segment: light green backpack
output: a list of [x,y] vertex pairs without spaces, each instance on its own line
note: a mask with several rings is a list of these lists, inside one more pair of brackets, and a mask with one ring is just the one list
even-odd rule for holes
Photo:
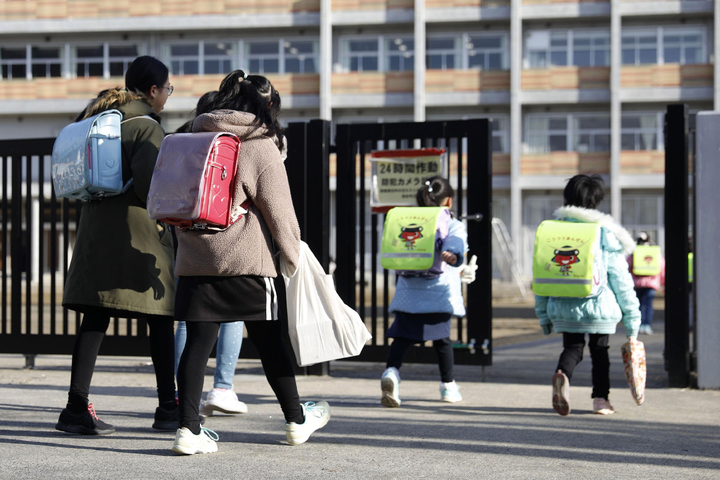
[[381,246],[381,265],[386,269],[406,271],[422,271],[429,270],[434,264],[436,251],[435,244],[437,226],[440,214],[447,207],[396,207],[388,211],[385,222]]
[[546,220],[537,228],[533,257],[533,275],[532,290],[536,295],[558,297],[595,297],[601,292],[607,282],[607,272],[602,260],[601,237],[601,226],[596,223],[581,223],[553,220]]
[[652,276],[659,275],[661,271],[661,250],[659,246],[653,245],[638,245],[633,253],[633,274],[640,276]]

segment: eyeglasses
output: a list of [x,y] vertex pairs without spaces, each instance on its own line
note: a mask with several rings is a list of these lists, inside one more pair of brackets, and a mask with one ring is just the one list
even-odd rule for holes
[[172,95],[173,91],[174,91],[174,87],[171,85],[167,87],[161,86],[163,87],[158,87],[156,88],[163,89],[168,89],[168,96]]

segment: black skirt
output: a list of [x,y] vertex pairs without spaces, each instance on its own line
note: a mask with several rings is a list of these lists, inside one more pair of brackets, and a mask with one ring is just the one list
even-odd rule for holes
[[221,322],[278,320],[278,308],[277,295],[273,277],[249,276],[179,276],[175,302],[175,320],[190,322]]

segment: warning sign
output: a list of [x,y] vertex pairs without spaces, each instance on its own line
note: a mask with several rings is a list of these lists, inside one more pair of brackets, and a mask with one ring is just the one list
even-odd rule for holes
[[387,211],[388,208],[398,206],[417,206],[416,198],[417,192],[427,178],[439,175],[446,176],[447,168],[447,162],[446,149],[431,149],[399,150],[377,151],[372,153],[371,158],[372,165],[371,206],[374,212]]

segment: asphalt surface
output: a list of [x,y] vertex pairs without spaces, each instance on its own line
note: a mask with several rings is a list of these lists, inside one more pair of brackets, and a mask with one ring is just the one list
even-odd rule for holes
[[[611,397],[617,413],[607,417],[592,414],[589,352],[577,369],[571,386],[571,416],[559,417],[551,407],[550,379],[562,346],[558,334],[538,341],[497,348],[491,368],[456,366],[456,377],[465,401],[450,405],[439,401],[437,366],[429,365],[404,365],[400,393],[403,403],[399,409],[381,407],[379,378],[384,365],[334,361],[328,377],[298,377],[298,386],[303,401],[325,399],[332,407],[332,420],[301,446],[286,445],[282,414],[257,361],[240,362],[234,386],[250,409],[242,416],[212,416],[205,425],[220,434],[219,453],[181,457],[171,452],[174,434],[151,430],[155,405],[154,374],[147,358],[100,357],[90,396],[102,420],[116,425],[117,433],[103,437],[76,436],[56,431],[53,427],[65,402],[70,374],[69,356],[38,356],[34,370],[23,370],[24,358],[18,355],[0,355],[0,479],[221,479],[330,478],[334,479],[477,478],[707,478],[720,479],[720,392],[668,388],[662,360],[663,335],[643,336],[648,352],[649,379],[645,405],[636,407],[623,376],[620,348],[625,339],[620,332],[611,338]],[[205,380],[206,390],[212,387],[212,360]]]

